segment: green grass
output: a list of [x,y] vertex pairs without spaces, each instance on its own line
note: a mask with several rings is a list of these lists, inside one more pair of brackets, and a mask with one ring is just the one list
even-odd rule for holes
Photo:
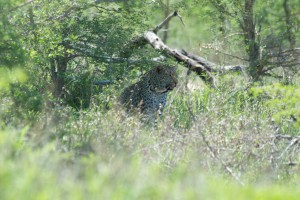
[[[72,152],[63,152],[57,150],[57,143],[51,142],[41,147],[31,147],[27,144],[20,145],[19,132],[11,130],[1,131],[1,161],[0,184],[1,188],[0,199],[124,199],[244,199],[298,199],[300,193],[300,189],[295,185],[290,184],[270,183],[258,184],[250,183],[245,186],[241,186],[229,177],[226,178],[222,172],[214,172],[214,170],[204,168],[201,163],[206,161],[198,158],[202,156],[183,156],[184,158],[177,161],[175,165],[170,166],[166,159],[171,159],[170,156],[166,157],[167,150],[155,145],[149,146],[140,152],[136,152],[126,153],[121,150],[114,150],[102,149],[98,152],[83,156],[77,156]],[[158,148],[163,159],[158,156]],[[150,154],[156,154],[157,156],[150,156]]]
[[[286,139],[274,139],[276,126],[282,126],[271,121],[276,110],[267,106],[264,99],[254,97],[244,84],[240,84],[245,78],[241,76],[228,76],[220,80],[222,87],[216,90],[205,87],[191,91],[187,90],[183,83],[170,95],[169,104],[156,127],[145,125],[134,115],[127,116],[117,103],[112,103],[109,110],[104,109],[94,101],[89,109],[78,111],[67,106],[46,107],[33,115],[25,109],[18,110],[22,117],[14,114],[13,103],[1,103],[6,108],[0,109],[6,122],[1,124],[0,139],[0,199],[143,199],[298,199],[300,194],[299,159],[299,149],[296,144],[289,147],[290,141]],[[299,130],[291,124],[283,124],[280,134],[299,135]],[[228,168],[237,176],[237,180],[230,174]],[[288,163],[296,163],[293,167]]]

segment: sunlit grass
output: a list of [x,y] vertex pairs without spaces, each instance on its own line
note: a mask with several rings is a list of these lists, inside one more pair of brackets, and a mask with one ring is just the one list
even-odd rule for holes
[[[232,77],[222,79],[222,86],[218,89],[203,88],[187,91],[184,85],[179,85],[169,98],[169,105],[165,110],[163,118],[159,120],[156,126],[144,125],[137,115],[129,115],[116,103],[112,103],[109,110],[102,110],[95,101],[89,109],[79,111],[67,106],[58,105],[50,109],[46,107],[29,119],[23,118],[30,113],[25,108],[18,111],[23,112],[22,120],[12,112],[7,112],[5,116],[11,115],[8,123],[1,125],[0,138],[0,161],[1,165],[0,176],[0,199],[192,199],[298,199],[300,194],[299,185],[299,150],[297,144],[289,147],[290,141],[273,138],[277,125],[271,120],[274,110],[265,106],[261,98],[256,98],[248,91],[247,86],[237,83],[242,77],[232,83]],[[288,131],[283,134],[296,135],[297,129],[283,129]],[[13,106],[13,103],[6,103],[7,107]]]
[[157,158],[147,159],[146,151],[151,151],[150,147],[143,152],[135,154],[122,153],[117,151],[107,151],[105,156],[100,153],[91,153],[85,156],[77,156],[72,152],[63,152],[57,151],[56,142],[51,142],[40,148],[32,148],[29,144],[19,147],[19,136],[20,132],[13,130],[8,130],[0,132],[1,140],[1,150],[0,161],[1,159],[0,184],[1,188],[0,195],[1,199],[120,199],[237,199],[298,199],[300,191],[296,185],[275,183],[269,184],[249,184],[242,186],[233,180],[211,170],[207,171],[198,162],[203,162],[193,155],[190,160],[182,160],[171,167],[166,165],[163,160]]

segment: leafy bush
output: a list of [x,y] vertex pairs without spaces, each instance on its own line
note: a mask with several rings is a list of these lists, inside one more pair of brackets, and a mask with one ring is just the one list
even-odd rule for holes
[[[180,80],[178,86],[170,95],[162,117],[155,126],[145,125],[138,119],[142,116],[127,114],[116,100],[121,89],[135,81],[140,74],[153,66],[153,58],[161,54],[147,47],[129,52],[130,58],[124,56],[123,47],[138,34],[153,27],[154,22],[149,26],[148,15],[160,21],[162,1],[118,1],[111,3],[96,1],[33,1],[27,2],[2,0],[0,4],[0,48],[3,55],[0,60],[0,199],[209,199],[298,199],[300,194],[299,185],[300,164],[299,133],[299,90],[297,85],[273,85],[250,88],[249,80],[242,74],[229,74],[219,78],[219,87],[215,89],[205,86],[196,78],[191,83],[192,78],[179,69]],[[171,8],[182,10],[181,15],[191,16],[185,23],[190,26],[183,31],[181,26],[170,24],[168,45],[180,47],[187,46],[194,51],[198,49],[195,44],[212,47],[224,52],[237,54],[234,58],[218,53],[206,51],[202,54],[221,63],[244,62],[245,49],[242,45],[245,34],[240,34],[237,18],[226,19],[222,12],[216,13],[216,8],[211,5],[212,1],[200,1],[188,0],[171,2]],[[274,12],[279,10],[282,15],[281,2],[276,2],[276,8],[271,12],[267,11],[274,2],[266,1],[260,5],[257,14],[267,14],[260,23],[266,27],[276,25],[275,30],[280,30],[271,37],[284,34],[284,19],[277,23],[284,16],[277,16],[273,19]],[[226,8],[238,17],[241,10],[226,0],[216,6]],[[93,85],[93,81],[113,80],[115,84],[100,91]],[[53,98],[53,88],[57,79],[64,81],[59,100]],[[275,29],[263,27],[262,41]],[[298,7],[293,6],[291,11],[296,12]],[[293,0],[291,5],[298,3]]]
[[292,122],[293,126],[300,129],[300,119],[299,121],[300,113],[300,90],[299,86],[295,85],[283,85],[279,83],[276,83],[271,85],[259,87],[254,87],[251,91],[256,98],[262,96],[267,100],[263,103],[273,111],[273,115],[272,116],[277,123],[283,123]]

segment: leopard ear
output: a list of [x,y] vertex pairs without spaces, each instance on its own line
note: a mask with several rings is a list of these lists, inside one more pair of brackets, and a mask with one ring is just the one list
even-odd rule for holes
[[156,67],[156,72],[160,73],[163,69],[164,68],[160,65]]

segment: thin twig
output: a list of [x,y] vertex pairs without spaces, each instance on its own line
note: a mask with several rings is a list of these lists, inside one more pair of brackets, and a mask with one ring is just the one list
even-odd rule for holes
[[136,151],[132,153],[132,155],[136,155],[141,152],[146,151],[144,150],[154,149],[162,145],[174,142],[176,140],[172,139],[169,139],[160,143],[156,143],[152,145],[147,146],[143,148],[139,149]]
[[[204,134],[201,130],[199,130],[200,136],[201,134],[202,139],[207,147],[213,158],[220,162],[221,164],[228,173],[242,186],[245,186],[244,182],[240,180],[240,179],[226,163],[217,155],[212,147],[209,143]],[[188,111],[194,122],[196,121],[196,118],[192,112],[190,106],[188,106]]]
[[231,34],[230,34],[224,37],[222,42],[224,42],[225,39],[238,35],[245,35],[245,33],[233,33]]
[[237,181],[240,185],[245,186],[244,182],[241,181],[239,177],[235,174],[231,168],[227,166],[225,162],[218,156],[216,154],[214,151],[214,150],[210,145],[202,131],[199,131],[202,138],[207,147],[211,154],[213,158],[214,158],[219,161],[228,173]]
[[227,56],[238,59],[244,61],[249,62],[249,59],[242,58],[234,55],[223,52],[215,48],[208,46],[202,46],[202,48],[211,49],[217,52],[226,56]]
[[295,136],[281,134],[277,134],[270,136],[276,139],[286,139],[291,140],[296,139],[300,139],[300,136]]
[[284,155],[289,149],[300,141],[300,137],[294,137],[296,138],[292,139],[290,143],[281,154],[278,158],[279,159],[281,159]]

